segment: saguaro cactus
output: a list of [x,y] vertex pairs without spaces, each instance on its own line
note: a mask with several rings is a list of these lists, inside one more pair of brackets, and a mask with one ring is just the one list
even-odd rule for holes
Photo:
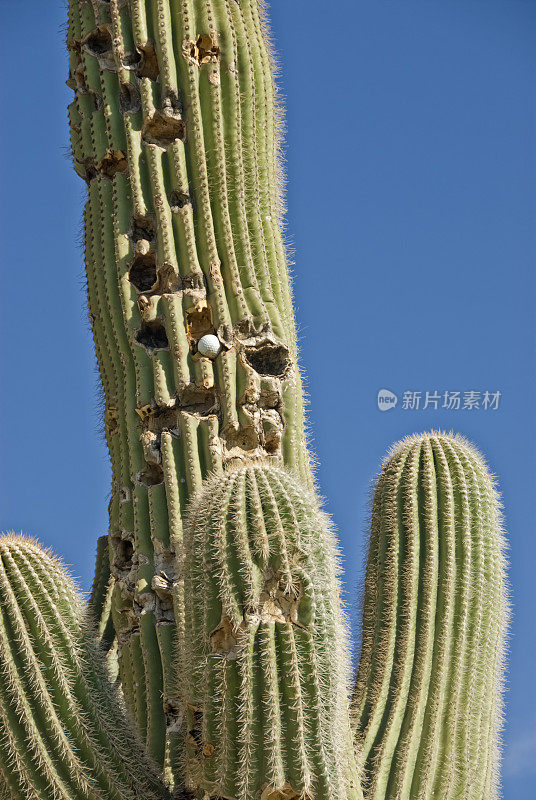
[[[175,555],[182,542],[182,515],[191,494],[200,488],[205,477],[231,461],[261,456],[295,467],[305,481],[311,482],[303,431],[301,392],[289,285],[280,229],[277,112],[261,17],[256,0],[133,0],[129,2],[72,0],[69,5],[70,85],[76,93],[70,108],[72,150],[76,170],[87,181],[89,198],[84,216],[89,309],[105,396],[105,429],[113,470],[109,541],[114,586],[112,613],[118,640],[120,671],[125,699],[154,757],[161,763],[173,761],[179,702],[171,687],[177,685],[172,654],[176,642],[170,589],[177,578]],[[202,356],[204,336],[217,336],[221,351],[213,359]]]
[[0,537],[0,797],[13,800],[134,800],[141,797],[151,800],[169,797],[154,768],[120,710],[118,699],[110,684],[90,627],[85,622],[85,613],[74,584],[61,564],[32,540],[19,536]]
[[235,468],[208,480],[187,515],[182,566],[184,571],[185,615],[182,630],[181,662],[189,720],[186,754],[186,786],[205,789],[211,796],[271,800],[308,797],[317,800],[344,800],[361,796],[350,731],[347,692],[349,678],[345,627],[342,620],[337,573],[337,550],[328,519],[316,509],[316,498],[296,482],[296,476],[272,466],[254,464]]
[[397,445],[386,460],[374,494],[371,535],[364,596],[362,649],[353,702],[357,745],[364,771],[363,781],[367,799],[382,800],[388,798],[489,800],[497,796],[498,732],[501,716],[500,689],[507,607],[505,598],[504,547],[498,499],[482,457],[463,438],[433,434],[411,437]]
[[[0,540],[0,799],[5,800],[152,800],[172,793],[179,800],[359,800],[426,800],[491,800],[496,796],[501,667],[506,612],[503,546],[497,498],[482,458],[461,438],[431,433],[404,441],[387,457],[375,493],[364,599],[362,652],[350,709],[345,621],[339,598],[337,554],[333,533],[314,495],[303,427],[303,409],[290,290],[281,238],[276,108],[264,27],[257,0],[69,0],[69,32],[72,146],[75,168],[88,184],[85,231],[89,310],[105,397],[105,430],[113,468],[109,535],[99,541],[95,581],[86,622],[75,588],[63,569],[34,543],[13,536]],[[118,672],[128,720],[102,662],[104,649]],[[136,724],[149,754],[128,728]]]

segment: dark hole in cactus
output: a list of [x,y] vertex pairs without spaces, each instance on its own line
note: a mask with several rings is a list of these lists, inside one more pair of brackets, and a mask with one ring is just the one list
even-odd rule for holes
[[220,57],[220,49],[215,40],[210,34],[199,34],[195,42],[184,42],[185,54],[189,60],[200,66],[203,64],[218,61]]
[[98,93],[92,90],[88,90],[87,94],[88,93],[92,99],[95,110],[100,110],[103,105],[103,101],[102,96]]
[[137,113],[141,108],[141,98],[139,90],[131,84],[127,83],[120,84],[120,90],[119,103],[121,111],[125,113]]
[[182,708],[180,702],[171,699],[167,699],[164,703],[164,712],[166,720],[166,724],[168,728],[180,722],[182,715]]
[[144,292],[150,290],[156,282],[157,275],[155,258],[154,253],[150,252],[144,255],[140,255],[136,257],[129,271],[129,280],[140,292]]
[[128,52],[124,54],[121,60],[124,67],[131,68],[136,66],[141,62],[142,56],[138,52],[134,51],[132,52]]
[[114,555],[114,564],[118,569],[125,570],[129,570],[132,566],[132,560],[134,552],[133,543],[126,539],[121,539],[113,536],[112,540],[112,544]]
[[155,226],[153,221],[149,217],[133,216],[130,232],[130,237],[135,242],[142,240],[142,239],[150,242],[154,240],[155,236]]
[[90,159],[84,163],[85,173],[85,179],[88,183],[95,178],[97,174],[97,171],[94,163]]
[[288,369],[290,363],[288,351],[284,345],[276,344],[269,342],[264,342],[256,346],[246,348],[245,352],[246,358],[251,367],[259,374],[268,376],[283,377]]
[[158,111],[156,111],[151,118],[145,121],[142,131],[142,137],[145,142],[150,144],[154,144],[165,149],[170,146],[172,142],[178,139],[183,141],[185,137],[185,124],[183,120],[176,117],[166,115]]
[[113,50],[113,42],[110,32],[106,26],[103,25],[98,27],[87,36],[86,37],[83,43],[88,51],[93,55],[96,56],[102,55]]
[[169,198],[170,208],[172,212],[177,213],[185,206],[191,203],[191,198],[189,194],[176,190],[175,190],[170,193]]
[[151,80],[156,81],[160,72],[155,48],[152,42],[147,42],[146,44],[138,46],[141,56],[141,62],[137,71],[138,76],[148,78]]
[[108,150],[103,158],[95,165],[98,172],[99,172],[106,177],[112,178],[116,173],[126,171],[128,168],[128,161],[122,150]]
[[151,353],[156,350],[169,348],[169,343],[164,325],[156,320],[149,322],[144,322],[136,335],[137,342],[144,347]]
[[194,726],[189,732],[196,745],[201,748],[202,742],[202,722],[203,716],[202,712],[197,709],[193,711],[194,722]]
[[137,479],[139,483],[148,486],[152,486],[160,484],[164,482],[164,474],[162,466],[158,464],[148,463],[145,469],[138,474]]

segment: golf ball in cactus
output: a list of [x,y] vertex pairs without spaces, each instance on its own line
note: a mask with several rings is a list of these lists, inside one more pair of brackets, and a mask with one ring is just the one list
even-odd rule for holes
[[213,334],[206,334],[198,341],[197,348],[200,355],[213,359],[217,357],[221,350],[221,345],[217,336]]

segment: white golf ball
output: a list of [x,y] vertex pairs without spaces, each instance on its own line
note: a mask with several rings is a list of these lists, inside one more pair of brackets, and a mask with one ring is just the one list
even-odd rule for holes
[[218,337],[213,334],[206,334],[197,342],[197,349],[200,355],[213,359],[217,357],[221,350],[221,345]]

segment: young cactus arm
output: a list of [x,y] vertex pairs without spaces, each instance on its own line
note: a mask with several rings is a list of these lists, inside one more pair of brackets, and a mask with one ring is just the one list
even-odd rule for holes
[[184,701],[188,727],[184,769],[186,787],[205,791],[203,797],[243,800],[351,800],[361,797],[349,721],[347,628],[340,607],[337,548],[329,520],[317,507],[316,499],[291,472],[269,465],[237,466],[208,480],[191,506],[186,519],[181,571],[184,575],[184,618],[180,627],[181,674],[185,676]]
[[111,609],[114,584],[114,579],[111,574],[108,541],[108,536],[100,536],[97,541],[96,565],[91,594],[88,603],[88,611],[95,625],[98,639],[104,652],[109,652],[115,640],[115,631],[113,626],[112,613]]
[[363,780],[366,800],[385,800],[389,798],[494,800],[498,787],[498,737],[501,718],[502,669],[508,606],[505,594],[505,559],[499,500],[482,456],[461,437],[438,434],[414,436],[395,446],[383,466],[374,494],[369,555],[365,583],[362,648],[353,701],[356,742],[364,771]]
[[107,677],[102,657],[90,626],[86,625],[85,612],[73,582],[62,565],[34,541],[20,536],[3,536],[0,541],[0,797],[10,800],[138,800],[163,800],[169,796],[153,765],[120,709],[119,700]]
[[[176,579],[175,554],[182,540],[182,512],[209,473],[220,470],[230,460],[260,456],[293,466],[307,483],[311,481],[303,428],[302,399],[290,289],[281,234],[281,180],[277,160],[278,120],[264,26],[257,0],[114,0],[69,0],[70,85],[76,94],[69,110],[74,165],[88,185],[85,226],[88,305],[105,397],[105,431],[112,464],[109,542],[114,587],[112,610],[119,651],[119,668],[127,706],[134,711],[156,759],[169,759],[171,733],[178,726],[177,697],[167,693],[174,684],[172,586]],[[162,726],[168,729],[167,745],[160,741]],[[145,613],[157,629],[149,632]],[[154,665],[154,674],[147,674],[146,663]]]

